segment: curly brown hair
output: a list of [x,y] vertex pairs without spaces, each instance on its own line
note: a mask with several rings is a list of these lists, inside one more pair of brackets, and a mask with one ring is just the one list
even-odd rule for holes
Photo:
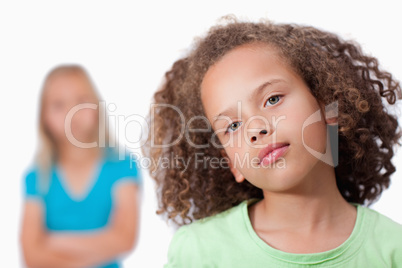
[[[391,160],[394,154],[394,145],[399,143],[401,134],[396,117],[387,111],[385,100],[390,104],[395,104],[396,100],[402,98],[400,85],[390,73],[379,69],[379,64],[376,58],[364,54],[358,44],[343,40],[337,35],[311,27],[292,24],[275,24],[271,22],[240,22],[233,18],[225,23],[211,28],[205,37],[197,40],[187,56],[176,61],[166,74],[164,83],[154,96],[155,106],[149,116],[154,129],[149,135],[142,153],[153,159],[169,158],[173,165],[166,167],[153,160],[151,175],[156,181],[159,204],[158,214],[166,214],[168,218],[180,225],[221,212],[251,198],[263,198],[262,190],[247,182],[237,183],[228,167],[213,169],[195,163],[195,154],[213,157],[225,157],[221,149],[216,146],[220,142],[212,139],[213,131],[204,120],[191,120],[204,115],[203,107],[200,96],[200,85],[207,70],[228,52],[239,46],[252,43],[264,43],[276,48],[279,54],[304,80],[317,100],[327,104],[338,101],[339,164],[335,168],[337,185],[341,194],[347,201],[362,204],[372,204],[390,184],[390,174],[396,172]],[[184,124],[188,124],[186,130],[193,128],[206,129],[202,132],[186,131],[186,139],[182,137]],[[173,144],[162,149],[154,144]],[[189,165],[179,159],[187,160]],[[179,110],[184,118],[178,115]]]

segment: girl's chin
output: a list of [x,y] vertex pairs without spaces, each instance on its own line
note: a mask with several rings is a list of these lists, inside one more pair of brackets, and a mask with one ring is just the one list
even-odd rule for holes
[[259,181],[258,183],[254,183],[250,182],[251,183],[255,186],[259,188],[265,193],[293,193],[298,191],[298,189],[302,189],[303,182],[299,179],[292,179],[288,177],[290,176],[277,176],[271,178],[264,181]]

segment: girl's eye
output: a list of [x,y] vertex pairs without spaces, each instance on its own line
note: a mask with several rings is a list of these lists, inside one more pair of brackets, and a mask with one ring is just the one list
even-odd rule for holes
[[232,123],[231,123],[227,129],[226,133],[229,132],[233,132],[235,131],[241,126],[242,122],[234,122]]
[[273,97],[268,98],[265,104],[265,107],[269,105],[274,105],[279,102],[279,101],[281,98],[281,96],[277,95],[275,96],[271,96]]

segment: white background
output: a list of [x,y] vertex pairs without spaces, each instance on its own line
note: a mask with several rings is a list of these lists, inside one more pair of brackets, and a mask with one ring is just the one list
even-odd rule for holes
[[[37,118],[39,91],[45,74],[55,65],[63,63],[79,63],[87,68],[104,100],[117,105],[117,110],[110,115],[127,115],[137,114],[143,116],[147,114],[152,95],[160,83],[164,73],[189,46],[195,36],[202,34],[223,15],[234,14],[241,18],[255,20],[267,18],[277,22],[290,22],[308,24],[338,33],[347,39],[351,38],[362,44],[365,51],[379,58],[382,66],[393,73],[397,78],[402,79],[401,51],[402,41],[400,29],[402,25],[400,10],[396,1],[274,1],[270,0],[252,1],[146,1],[14,1],[0,1],[0,113],[2,149],[0,155],[1,170],[0,205],[1,218],[0,239],[1,267],[23,267],[18,241],[22,201],[22,174],[31,162],[37,145]],[[166,260],[167,248],[173,232],[155,213],[156,205],[153,183],[145,170],[140,236],[135,252],[124,261],[125,267],[161,267]],[[398,171],[394,174],[391,187],[373,208],[402,224],[402,158],[400,150],[395,160]],[[140,126],[132,124],[118,134],[122,137],[124,131],[130,141],[137,141],[140,134]]]

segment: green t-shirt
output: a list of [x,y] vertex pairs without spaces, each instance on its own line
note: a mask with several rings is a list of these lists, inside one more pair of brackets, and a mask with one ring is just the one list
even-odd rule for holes
[[271,247],[259,238],[252,227],[248,214],[248,205],[252,201],[245,201],[238,205],[217,215],[200,220],[179,229],[174,236],[170,245],[168,255],[168,263],[165,268],[178,267],[182,268],[205,267],[212,268],[217,267],[221,268],[290,267],[351,267],[355,268],[402,267],[402,226],[377,212],[357,204],[357,219],[351,235],[343,244],[334,249],[324,252],[309,254],[297,254],[284,252]]

